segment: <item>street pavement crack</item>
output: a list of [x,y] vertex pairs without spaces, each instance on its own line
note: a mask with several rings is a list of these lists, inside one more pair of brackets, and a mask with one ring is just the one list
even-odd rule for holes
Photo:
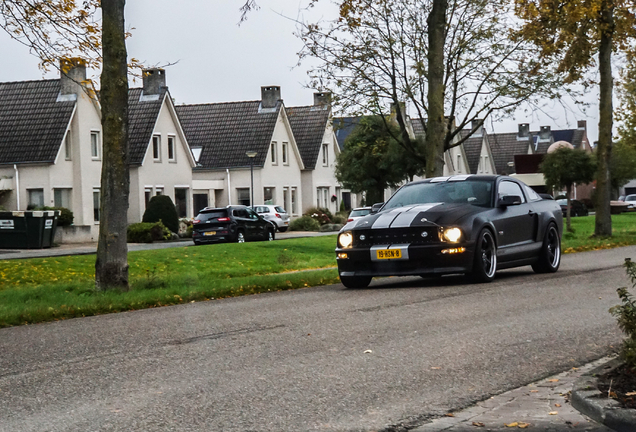
[[213,340],[236,335],[245,334],[263,331],[272,330],[280,328],[284,328],[286,325],[280,325],[264,327],[262,326],[246,328],[223,332],[207,334],[184,339],[170,341],[164,345],[179,345],[193,343],[208,340]]

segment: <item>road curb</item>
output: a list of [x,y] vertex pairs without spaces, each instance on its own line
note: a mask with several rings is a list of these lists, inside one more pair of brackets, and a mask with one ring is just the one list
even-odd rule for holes
[[636,431],[636,410],[630,409],[622,408],[619,402],[610,398],[602,398],[601,393],[598,389],[598,376],[609,373],[621,365],[622,361],[618,359],[613,359],[608,362],[588,372],[580,377],[574,384],[571,396],[571,403],[574,408],[596,421],[618,432],[632,432]]

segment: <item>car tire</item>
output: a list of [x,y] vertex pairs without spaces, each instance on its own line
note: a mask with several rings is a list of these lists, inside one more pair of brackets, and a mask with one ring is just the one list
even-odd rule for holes
[[236,241],[238,243],[244,243],[245,241],[245,237],[243,231],[239,231],[237,232]]
[[560,265],[561,253],[561,243],[557,228],[554,224],[550,224],[548,227],[544,236],[543,243],[539,255],[538,261],[531,266],[536,273],[553,273],[557,271]]
[[195,246],[197,246],[201,245],[201,242],[200,242],[196,240],[193,241]]
[[369,276],[340,276],[341,283],[346,287],[351,289],[362,288],[367,288],[373,278]]
[[267,232],[267,241],[271,241],[275,240],[275,230],[271,229],[268,229]]
[[494,279],[497,268],[497,249],[493,234],[489,229],[483,229],[480,233],[476,243],[474,256],[473,269],[470,277],[474,283],[481,283],[490,282]]
[[282,232],[286,232],[288,229],[288,227],[280,227],[279,226],[278,231]]

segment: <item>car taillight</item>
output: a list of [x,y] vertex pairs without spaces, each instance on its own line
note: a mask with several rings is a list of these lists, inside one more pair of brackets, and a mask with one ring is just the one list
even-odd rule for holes
[[224,217],[216,219],[220,222],[225,222],[230,221],[230,218],[228,217]]
[[193,220],[193,224],[197,224],[200,223],[200,220],[195,220],[197,219]]
[[275,215],[277,218],[281,218],[280,214],[276,213]]
[[353,221],[353,218],[350,218],[346,221],[349,222]]

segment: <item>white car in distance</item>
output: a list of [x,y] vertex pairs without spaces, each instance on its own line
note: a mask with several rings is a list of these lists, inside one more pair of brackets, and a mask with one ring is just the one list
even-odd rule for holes
[[273,223],[277,226],[278,231],[283,232],[287,231],[289,227],[290,218],[287,212],[281,207],[277,205],[258,205],[253,207],[257,213]]

